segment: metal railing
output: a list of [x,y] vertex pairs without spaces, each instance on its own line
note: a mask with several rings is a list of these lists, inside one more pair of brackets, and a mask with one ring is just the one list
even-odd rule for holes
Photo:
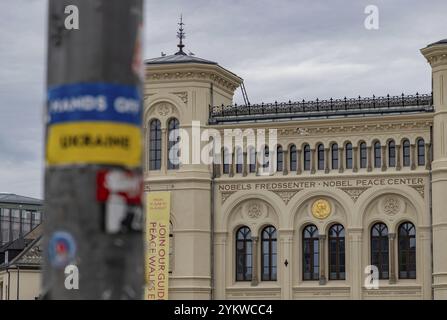
[[433,112],[433,98],[432,94],[421,94],[417,93],[413,95],[390,96],[362,98],[363,97],[351,98],[322,100],[294,102],[279,103],[275,101],[274,103],[248,105],[210,106],[209,113],[209,124],[215,124],[229,122],[238,122],[262,120],[329,117],[382,114],[395,113],[420,112]]

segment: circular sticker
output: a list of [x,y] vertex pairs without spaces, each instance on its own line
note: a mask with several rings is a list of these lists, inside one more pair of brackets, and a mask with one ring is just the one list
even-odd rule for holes
[[76,246],[73,236],[67,232],[61,231],[59,232],[55,232],[50,239],[49,244],[49,261],[53,267],[64,267],[69,264],[75,259],[76,250]]

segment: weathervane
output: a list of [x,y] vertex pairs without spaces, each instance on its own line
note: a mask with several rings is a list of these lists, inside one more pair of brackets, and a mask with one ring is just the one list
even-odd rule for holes
[[179,27],[179,31],[177,32],[177,36],[179,39],[179,44],[176,46],[180,49],[179,50],[176,54],[177,55],[185,55],[187,54],[183,52],[183,48],[185,47],[182,40],[186,38],[183,27],[185,25],[182,20],[182,14],[180,17],[180,23],[178,23]]

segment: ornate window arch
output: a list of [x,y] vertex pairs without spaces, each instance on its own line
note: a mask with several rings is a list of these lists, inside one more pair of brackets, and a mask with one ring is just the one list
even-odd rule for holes
[[237,230],[236,235],[236,262],[236,281],[252,281],[252,265],[253,267],[252,258],[252,244],[251,231],[249,227],[243,226]]
[[345,232],[344,227],[340,224],[335,224],[330,227],[328,235],[328,239],[329,269],[329,280],[345,280]]
[[387,226],[383,223],[380,222],[373,225],[371,229],[370,239],[371,249],[371,264],[378,268],[379,275],[379,279],[389,279],[389,243],[388,230]]
[[261,280],[266,281],[277,281],[277,232],[275,227],[271,226],[267,226],[262,230],[261,237]]
[[400,279],[416,279],[416,230],[414,225],[410,222],[404,222],[399,225],[398,232],[398,254],[399,276]]
[[149,136],[149,170],[161,170],[162,144],[162,139],[161,124],[160,120],[156,119],[152,119],[149,124],[149,131],[150,129]]
[[319,280],[319,236],[318,229],[315,225],[311,224],[306,226],[303,230],[302,235],[302,272],[303,280]]

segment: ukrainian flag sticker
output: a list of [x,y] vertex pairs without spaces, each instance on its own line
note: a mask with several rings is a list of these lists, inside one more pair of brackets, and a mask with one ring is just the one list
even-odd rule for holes
[[47,165],[92,164],[105,164],[120,165],[130,167],[136,167],[141,165],[142,146],[141,125],[142,106],[138,87],[103,83],[83,83],[58,86],[49,89],[48,93],[47,116],[47,132],[46,161]]

